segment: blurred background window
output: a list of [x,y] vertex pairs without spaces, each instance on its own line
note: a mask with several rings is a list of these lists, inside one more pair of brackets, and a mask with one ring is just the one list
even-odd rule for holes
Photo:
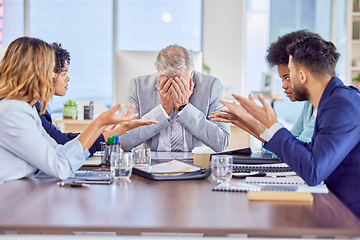
[[[319,34],[328,41],[333,41],[341,55],[337,68],[337,73],[341,79],[345,80],[346,48],[346,1],[328,0],[247,0],[246,43],[245,65],[246,93],[261,90],[261,73],[271,71],[275,73],[274,89],[281,89],[282,83],[277,72],[277,68],[270,69],[265,61],[266,51],[271,42],[276,41],[278,37],[297,30],[306,29],[315,32]],[[291,102],[282,91],[281,96],[282,100],[274,102],[274,107],[281,122],[284,122],[289,129],[297,119],[303,107],[303,102]],[[333,11],[332,7],[334,1],[338,2],[336,11],[337,17],[333,18]],[[333,33],[333,29],[337,30]]]
[[166,46],[175,43],[185,47],[193,51],[201,51],[202,33],[202,0],[118,0],[118,49],[124,51],[124,50],[135,51],[156,51],[160,50]]

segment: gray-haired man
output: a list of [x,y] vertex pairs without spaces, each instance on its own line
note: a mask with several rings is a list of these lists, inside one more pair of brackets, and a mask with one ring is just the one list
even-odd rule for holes
[[194,147],[206,145],[216,151],[224,151],[228,145],[230,137],[230,127],[228,123],[213,122],[207,117],[213,112],[224,107],[217,101],[223,98],[223,86],[217,78],[194,71],[194,65],[191,53],[186,49],[177,45],[170,45],[159,52],[156,61],[157,74],[143,76],[132,79],[129,86],[128,102],[136,104],[136,110],[139,114],[139,118],[148,119],[156,119],[159,123],[154,125],[146,126],[131,130],[128,134],[121,136],[121,145],[124,150],[129,150],[144,142],[151,147],[151,150],[160,151],[191,151]]

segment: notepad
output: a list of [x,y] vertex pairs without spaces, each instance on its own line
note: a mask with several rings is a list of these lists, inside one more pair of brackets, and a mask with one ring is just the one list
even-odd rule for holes
[[311,193],[305,192],[293,192],[289,191],[285,192],[275,191],[262,191],[258,192],[248,192],[248,200],[251,201],[281,201],[302,202],[313,202],[313,196]]

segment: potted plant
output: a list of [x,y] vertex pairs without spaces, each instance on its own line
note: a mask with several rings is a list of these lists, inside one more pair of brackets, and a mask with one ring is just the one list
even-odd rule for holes
[[78,112],[77,109],[77,105],[74,101],[70,100],[68,100],[65,104],[62,112],[63,114],[63,119],[77,119]]

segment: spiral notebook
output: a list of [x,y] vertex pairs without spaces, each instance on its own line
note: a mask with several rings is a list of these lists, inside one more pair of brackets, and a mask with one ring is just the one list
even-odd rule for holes
[[302,185],[306,185],[305,181],[300,177],[297,175],[293,176],[274,176],[254,177],[246,177],[246,183],[264,184],[279,185],[296,185],[294,186]]
[[220,191],[243,192],[248,192],[248,200],[251,201],[301,201],[312,202],[314,198],[310,192],[298,191],[299,186],[283,185],[285,186],[262,186],[254,184],[250,184],[238,182],[232,182],[228,183],[224,182],[213,188],[213,191]]
[[280,163],[278,164],[260,164],[256,165],[242,164],[234,164],[233,167],[233,172],[243,172],[247,173],[252,172],[262,172],[266,173],[273,172],[292,172],[291,168],[288,165],[284,163]]
[[327,194],[329,191],[326,184],[320,184],[316,186],[309,186],[306,184],[292,185],[294,184],[277,184],[247,183],[242,180],[232,180],[229,182],[224,182],[219,184],[212,189],[214,191],[240,192],[249,192],[272,191],[289,191],[303,193],[322,193]]
[[238,192],[259,191],[297,191],[299,187],[300,186],[286,185],[282,186],[276,185],[265,185],[263,186],[255,184],[252,184],[240,182],[231,181],[230,183],[225,182],[221,183],[213,188],[212,190],[215,191],[223,191]]

